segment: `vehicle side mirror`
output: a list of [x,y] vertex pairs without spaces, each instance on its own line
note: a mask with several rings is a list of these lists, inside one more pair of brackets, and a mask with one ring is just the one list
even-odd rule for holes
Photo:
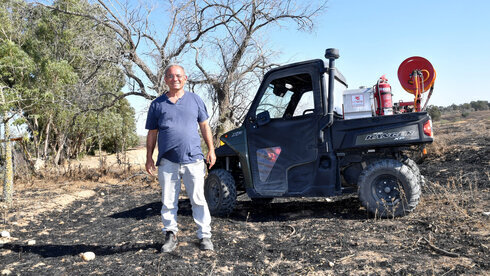
[[258,126],[262,126],[268,124],[271,120],[270,115],[268,111],[263,111],[257,115],[257,124]]

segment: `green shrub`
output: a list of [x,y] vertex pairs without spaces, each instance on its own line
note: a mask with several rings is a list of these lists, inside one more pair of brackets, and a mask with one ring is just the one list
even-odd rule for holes
[[433,121],[439,121],[441,117],[441,110],[436,106],[429,106],[428,108],[428,112],[431,117]]

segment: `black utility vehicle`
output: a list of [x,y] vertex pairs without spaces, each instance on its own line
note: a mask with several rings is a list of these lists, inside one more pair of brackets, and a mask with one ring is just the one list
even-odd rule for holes
[[212,215],[226,215],[234,210],[236,203],[237,193],[246,192],[253,202],[266,203],[277,197],[328,197],[357,192],[362,203],[369,212],[381,216],[402,216],[414,210],[419,200],[424,179],[414,161],[408,157],[412,151],[421,152],[425,145],[433,141],[431,117],[425,112],[419,112],[348,119],[334,111],[334,84],[347,87],[345,79],[335,68],[334,63],[339,56],[337,49],[327,49],[325,56],[329,61],[328,66],[320,59],[291,64],[273,69],[265,75],[242,126],[225,134],[220,138],[221,146],[216,149],[217,162],[208,175],[205,184],[205,193]]

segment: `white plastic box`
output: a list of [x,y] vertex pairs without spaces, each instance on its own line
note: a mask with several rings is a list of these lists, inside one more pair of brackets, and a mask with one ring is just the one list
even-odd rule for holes
[[372,88],[361,88],[359,89],[355,89],[345,90],[343,93],[343,107],[344,119],[348,120],[351,119],[363,118],[368,117],[372,117],[374,113],[374,101],[373,92]]

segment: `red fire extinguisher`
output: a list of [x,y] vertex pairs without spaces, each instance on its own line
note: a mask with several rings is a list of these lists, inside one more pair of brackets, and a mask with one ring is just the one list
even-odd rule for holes
[[386,78],[384,74],[378,81],[374,88],[374,93],[376,108],[376,113],[378,116],[385,115],[392,115],[393,111],[391,87]]

